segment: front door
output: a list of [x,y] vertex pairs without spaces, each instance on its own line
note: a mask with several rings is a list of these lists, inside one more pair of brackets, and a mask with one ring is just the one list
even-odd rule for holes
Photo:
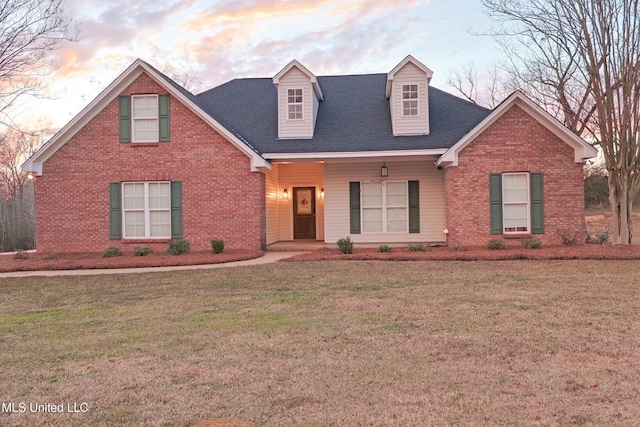
[[293,205],[294,239],[316,239],[316,221],[315,198],[315,187],[293,187]]

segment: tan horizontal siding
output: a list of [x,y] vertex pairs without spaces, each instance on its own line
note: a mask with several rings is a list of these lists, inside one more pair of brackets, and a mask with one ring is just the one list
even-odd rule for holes
[[[428,84],[426,74],[414,65],[409,63],[395,74],[392,88],[391,103],[393,130],[394,135],[428,134],[429,130],[428,89]],[[418,84],[419,98],[418,116],[402,116],[402,84]]]
[[325,202],[326,208],[325,217],[326,223],[325,242],[333,243],[342,237],[350,236],[354,242],[361,243],[444,242],[444,236],[443,231],[445,227],[444,202],[444,183],[443,172],[437,170],[432,161],[386,162],[389,170],[389,177],[383,179],[388,181],[409,180],[418,180],[420,191],[420,233],[367,233],[350,235],[349,206],[349,181],[382,180],[380,173],[381,162],[369,163],[326,163],[325,191]]

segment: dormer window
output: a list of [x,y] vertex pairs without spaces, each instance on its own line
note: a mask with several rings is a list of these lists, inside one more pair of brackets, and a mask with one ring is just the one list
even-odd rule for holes
[[159,111],[158,95],[135,95],[131,97],[132,99],[132,132],[133,142],[158,142],[159,138],[158,109]]
[[402,87],[402,116],[418,116],[418,84],[403,84]]
[[288,89],[287,94],[288,120],[303,120],[303,89],[299,88],[294,89]]

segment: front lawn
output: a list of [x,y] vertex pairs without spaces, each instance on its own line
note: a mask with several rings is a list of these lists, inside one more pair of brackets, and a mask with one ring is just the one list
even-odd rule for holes
[[[222,419],[267,426],[384,425],[412,426],[435,425],[635,425],[640,417],[640,367],[640,294],[638,261],[360,262],[283,263],[211,270],[128,275],[0,279],[0,355],[1,425],[111,426],[116,425],[187,426]],[[62,405],[63,413],[43,411]]]

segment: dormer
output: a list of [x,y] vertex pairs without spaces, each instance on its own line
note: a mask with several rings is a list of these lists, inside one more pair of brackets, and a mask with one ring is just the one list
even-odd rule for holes
[[429,104],[428,100],[429,92],[428,88],[433,73],[430,69],[410,55],[409,55],[392,70],[387,75],[385,94],[390,103],[393,136],[420,135],[429,135]]
[[271,79],[277,90],[278,108],[278,139],[309,139],[313,137],[319,104],[323,99],[323,94],[316,76],[296,60],[293,60]]

